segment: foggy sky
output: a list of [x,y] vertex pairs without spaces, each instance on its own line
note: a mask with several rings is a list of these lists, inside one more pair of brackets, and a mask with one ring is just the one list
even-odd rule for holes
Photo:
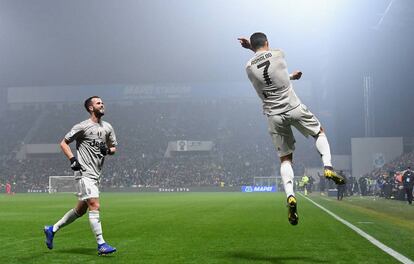
[[94,85],[160,83],[207,83],[245,82],[249,85],[243,66],[253,53],[240,48],[237,38],[259,31],[267,33],[271,47],[283,48],[290,71],[297,69],[304,71],[303,80],[311,82],[314,98],[307,103],[333,131],[336,136],[335,142],[349,143],[349,138],[363,136],[363,75],[370,74],[374,78],[373,106],[377,121],[377,136],[413,135],[414,125],[404,120],[414,120],[414,112],[409,105],[414,97],[412,66],[414,59],[414,3],[409,0],[288,0],[284,1],[208,0],[112,0],[0,0],[0,87],[71,85]]
[[[251,53],[240,48],[236,38],[240,36],[248,36],[255,31],[262,31],[268,34],[271,45],[286,50],[289,68],[299,68],[310,75],[319,76],[344,46],[351,49],[367,41],[359,36],[372,32],[390,0],[374,1],[329,1],[325,0],[277,1],[162,0],[124,0],[120,1],[96,0],[38,0],[1,0],[0,5],[0,37],[1,43],[0,86],[30,86],[164,82],[236,81],[245,80],[244,66]],[[404,25],[412,14],[406,12],[402,14],[389,14],[382,23],[383,28],[395,25],[390,19],[398,20],[399,28],[393,30],[410,29],[411,25]],[[397,1],[392,8],[393,13],[404,11],[409,6],[411,10],[413,5],[406,1]]]

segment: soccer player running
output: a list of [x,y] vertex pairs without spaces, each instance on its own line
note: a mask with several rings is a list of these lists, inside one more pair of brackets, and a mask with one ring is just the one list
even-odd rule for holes
[[[75,208],[70,210],[58,221],[53,225],[44,227],[44,231],[46,238],[46,244],[49,249],[53,249],[53,239],[56,232],[85,214],[89,208],[89,221],[92,231],[95,235],[98,246],[98,255],[104,255],[112,253],[117,249],[106,243],[103,237],[99,209],[99,191],[98,186],[104,161],[106,155],[113,155],[116,151],[117,142],[115,133],[112,127],[109,123],[102,120],[104,113],[104,104],[100,97],[93,96],[85,100],[84,105],[86,109],[90,114],[90,118],[75,125],[65,136],[60,145],[63,152],[70,161],[70,165],[75,175],[75,183],[79,200]],[[72,141],[76,141],[77,159],[73,154],[69,146]]]
[[298,221],[297,204],[293,188],[294,186],[294,173],[292,167],[293,154],[295,147],[295,139],[293,135],[291,126],[295,127],[306,137],[311,136],[315,138],[315,145],[322,158],[324,166],[324,176],[329,179],[333,180],[336,184],[344,184],[344,179],[334,171],[331,162],[331,156],[329,144],[327,138],[321,125],[317,118],[303,105],[294,91],[290,80],[297,80],[301,78],[302,72],[296,71],[289,75],[283,51],[279,49],[270,49],[266,34],[258,32],[251,35],[250,40],[246,38],[238,38],[242,47],[251,50],[256,54],[247,62],[246,69],[247,74],[258,95],[263,102],[263,109],[268,118],[269,131],[281,161],[280,172],[287,197],[288,213],[288,219],[291,225],[297,225]]

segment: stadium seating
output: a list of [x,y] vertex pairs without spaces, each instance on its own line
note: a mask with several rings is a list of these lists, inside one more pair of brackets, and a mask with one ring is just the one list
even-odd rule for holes
[[[106,158],[102,183],[106,187],[153,186],[173,187],[200,186],[216,186],[220,184],[235,186],[252,183],[255,176],[269,176],[278,174],[278,159],[267,130],[266,118],[262,114],[259,102],[254,99],[199,99],[195,100],[182,99],[158,101],[150,100],[130,103],[116,102],[106,102],[106,114],[104,119],[111,123],[115,129],[119,144],[117,155]],[[51,157],[29,157],[23,160],[17,160],[15,154],[22,142],[37,144],[59,143],[74,124],[88,118],[88,115],[81,104],[53,104],[45,106],[28,106],[19,110],[9,110],[2,118],[2,140],[9,155],[0,155],[0,182],[11,181],[22,188],[47,188],[49,175],[71,175],[69,163],[61,153]],[[208,155],[166,158],[164,156],[169,140],[205,140],[214,141],[215,147]],[[295,173],[302,174],[305,166],[320,166],[320,159],[315,150],[312,142],[298,137],[302,147],[295,154]]]

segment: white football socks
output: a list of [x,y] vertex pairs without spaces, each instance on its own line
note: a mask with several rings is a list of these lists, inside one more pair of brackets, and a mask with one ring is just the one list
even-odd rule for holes
[[68,211],[57,223],[53,225],[53,232],[56,232],[61,228],[71,223],[76,220],[79,216],[76,212],[76,210],[74,209],[72,209]]
[[283,181],[285,192],[288,198],[290,195],[294,196],[294,192],[293,188],[294,184],[294,174],[291,162],[289,161],[283,161],[281,164],[280,169],[280,173]]
[[326,135],[324,133],[320,133],[317,137],[315,143],[317,149],[321,156],[322,160],[324,166],[328,166],[332,167],[331,159],[331,155],[330,148]]
[[105,240],[103,239],[101,222],[100,221],[99,211],[97,210],[93,210],[95,211],[89,211],[89,220],[92,231],[95,234],[96,240],[99,245],[105,243]]

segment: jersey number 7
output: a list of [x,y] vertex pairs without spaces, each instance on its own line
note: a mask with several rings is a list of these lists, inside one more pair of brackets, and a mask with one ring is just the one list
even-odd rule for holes
[[263,68],[264,66],[263,75],[264,79],[267,85],[271,85],[272,83],[272,81],[270,77],[269,78],[268,70],[270,65],[270,61],[268,60],[264,62],[258,65],[257,64],[257,69]]

